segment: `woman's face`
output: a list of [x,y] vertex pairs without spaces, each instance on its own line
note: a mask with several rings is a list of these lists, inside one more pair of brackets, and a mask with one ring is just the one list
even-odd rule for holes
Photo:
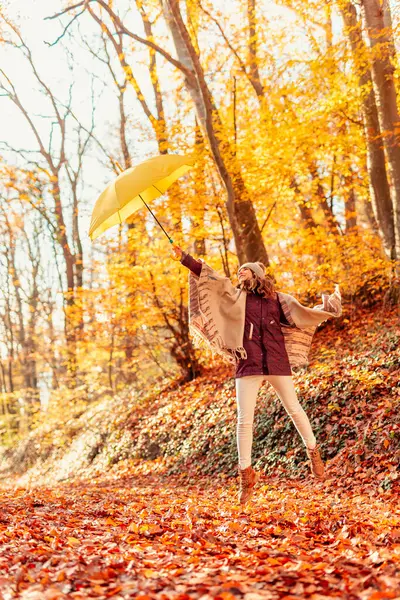
[[239,283],[241,283],[245,281],[250,280],[252,279],[253,275],[252,271],[249,268],[245,267],[244,267],[239,270],[238,275]]

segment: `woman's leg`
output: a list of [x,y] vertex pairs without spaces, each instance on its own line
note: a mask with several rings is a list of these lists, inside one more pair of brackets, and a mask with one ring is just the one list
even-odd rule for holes
[[237,442],[239,461],[239,466],[242,471],[251,465],[251,456],[253,436],[253,426],[254,414],[257,396],[260,387],[266,376],[256,375],[254,376],[247,376],[236,379],[237,418]]
[[293,380],[291,376],[278,376],[268,375],[266,378],[274,388],[288,414],[291,418],[305,445],[307,449],[314,449],[316,446],[316,440],[314,435],[307,415],[299,403],[295,389]]

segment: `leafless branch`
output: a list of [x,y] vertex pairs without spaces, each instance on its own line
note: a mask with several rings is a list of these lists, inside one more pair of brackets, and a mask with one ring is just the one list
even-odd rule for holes
[[0,146],[2,146],[6,149],[12,152],[18,153],[21,157],[25,158],[25,154],[36,154],[41,153],[37,150],[27,149],[21,149],[17,150],[11,146],[8,142],[4,141],[0,141]]
[[79,3],[67,8],[60,12],[47,18],[51,20],[61,16],[64,14],[82,6],[85,6],[85,11],[88,7],[89,3],[95,2],[101,6],[108,14],[118,28],[116,34],[121,33],[130,37],[136,41],[153,49],[184,74],[185,76],[192,84],[195,83],[195,77],[191,70],[186,68],[181,62],[172,57],[169,53],[154,42],[150,40],[147,40],[127,29],[120,18],[104,0],[84,0]]
[[[94,134],[92,130],[87,129],[84,125],[81,124],[78,118],[72,110],[70,108],[69,113],[69,114],[74,120],[82,129],[84,131],[89,134],[91,139],[95,142],[102,151],[113,169],[115,168],[115,162],[114,160],[106,149],[103,145]],[[118,170],[115,171],[118,172]]]
[[364,124],[362,120],[357,119],[350,117],[346,111],[342,108],[339,111],[339,112],[345,119],[358,126],[362,128],[364,127]]
[[51,47],[55,45],[63,38],[70,27],[74,22],[80,16],[85,12],[84,8],[81,12],[77,13],[65,27],[63,31],[54,42],[49,42],[45,41],[45,44]]
[[246,66],[244,62],[241,58],[237,51],[232,45],[218,20],[208,10],[204,8],[199,0],[198,5],[205,15],[207,15],[212,22],[216,25],[220,32],[226,44],[233,54],[237,60],[243,73],[249,78],[247,71]]
[[53,237],[56,234],[57,230],[56,226],[53,223],[44,208],[43,208],[38,204],[34,202],[32,198],[29,195],[27,200],[26,200],[30,205],[33,208],[37,211],[46,222]]
[[44,20],[52,20],[61,16],[73,10],[82,6],[86,5],[88,1],[96,1],[94,0],[82,0],[82,1],[74,5],[70,6],[56,14],[53,15],[45,18]]
[[[35,65],[30,48],[27,45],[18,29],[9,21],[5,20],[7,24],[14,32],[20,41],[20,47],[28,60],[34,75],[36,79],[48,97],[53,107],[61,132],[61,144],[59,160],[59,168],[65,160],[65,122],[60,113],[58,108],[57,101],[55,97],[48,86],[40,76]],[[49,164],[53,162],[50,154],[47,153]]]
[[[134,89],[138,100],[139,101],[146,116],[154,128],[156,129],[156,120],[147,103],[138,82],[134,76],[132,69],[125,59],[125,54],[123,49],[122,34],[117,31],[118,38],[118,42],[115,38],[111,31],[88,5],[88,10],[93,19],[98,23],[100,27],[107,35],[113,45],[120,62],[122,68],[127,74],[127,79]],[[115,29],[117,29],[117,23],[113,13],[110,17],[114,25]]]
[[275,207],[277,203],[276,200],[270,209],[270,210],[260,230],[261,234],[263,230],[269,219],[271,215],[273,210]]
[[0,83],[0,88],[4,90],[7,94],[10,99],[21,111],[25,118],[28,122],[37,141],[40,149],[40,152],[49,164],[53,165],[52,158],[46,150],[37,129],[24,106],[23,106],[18,97],[14,86],[9,78],[4,71],[0,68],[0,72],[10,85],[12,92],[8,90],[2,85]]

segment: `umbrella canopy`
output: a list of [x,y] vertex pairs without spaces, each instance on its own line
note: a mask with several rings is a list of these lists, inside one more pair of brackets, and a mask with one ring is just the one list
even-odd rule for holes
[[138,210],[156,198],[165,193],[168,188],[180,177],[188,171],[195,163],[195,159],[191,156],[175,155],[160,155],[147,160],[136,166],[128,169],[122,173],[113,181],[107,187],[98,198],[94,207],[89,232],[89,236],[92,241],[112,226],[121,223]]

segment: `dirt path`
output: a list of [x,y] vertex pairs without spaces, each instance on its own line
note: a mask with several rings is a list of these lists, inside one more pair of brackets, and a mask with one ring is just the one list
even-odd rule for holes
[[122,600],[130,598],[188,600],[192,598],[232,600],[327,598],[378,600],[382,598],[400,598],[400,527],[398,498],[391,492],[380,493],[372,486],[361,491],[337,487],[334,483],[265,480],[260,486],[251,505],[243,510],[230,500],[235,494],[235,484],[230,480],[226,486],[222,480],[192,482],[186,485],[176,480],[142,476],[61,485],[51,488],[0,490],[0,599],[47,600],[92,598]]

